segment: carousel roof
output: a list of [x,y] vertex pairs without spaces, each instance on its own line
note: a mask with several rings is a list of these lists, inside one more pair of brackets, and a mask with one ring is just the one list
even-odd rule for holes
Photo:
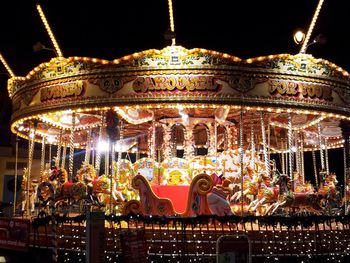
[[[169,46],[161,50],[148,50],[128,55],[112,61],[83,57],[55,58],[34,68],[26,77],[14,77],[9,80],[8,90],[13,102],[12,130],[21,136],[28,137],[31,121],[39,123],[37,132],[43,136],[58,136],[61,130],[69,131],[72,127],[73,111],[76,117],[74,129],[78,131],[90,129],[99,126],[101,122],[101,111],[105,111],[111,107],[128,123],[126,129],[130,126],[128,136],[135,136],[139,133],[146,133],[149,128],[148,121],[172,118],[179,118],[179,106],[186,108],[186,113],[193,118],[218,117],[218,108],[225,108],[228,112],[225,117],[229,120],[237,122],[240,108],[248,111],[266,111],[272,114],[269,120],[272,126],[282,128],[287,126],[287,118],[284,114],[292,112],[305,117],[302,123],[295,122],[294,129],[306,128],[317,122],[333,118],[340,120],[350,118],[350,104],[349,95],[350,79],[348,73],[334,64],[322,59],[317,59],[307,54],[288,55],[284,54],[244,59],[214,51],[203,49],[188,49],[178,46]],[[333,138],[341,136],[339,125],[324,126]],[[315,132],[310,129],[309,133],[315,137]],[[251,115],[250,119],[257,118]]]

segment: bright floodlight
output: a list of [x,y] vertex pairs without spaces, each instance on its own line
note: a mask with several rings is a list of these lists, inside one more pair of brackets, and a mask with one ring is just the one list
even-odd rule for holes
[[50,144],[52,144],[55,140],[55,138],[51,136],[48,136],[47,138],[47,142]]
[[303,43],[305,39],[305,34],[301,31],[297,31],[294,35],[294,42],[299,45]]
[[104,141],[100,141],[97,146],[98,151],[101,152],[106,152],[108,150],[108,146],[109,146],[108,142]]

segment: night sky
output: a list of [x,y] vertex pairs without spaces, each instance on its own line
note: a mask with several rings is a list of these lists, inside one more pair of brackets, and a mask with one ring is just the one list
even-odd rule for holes
[[[297,0],[289,1],[277,0],[253,1],[249,0],[241,1],[218,0],[214,1],[192,0],[173,0],[177,43],[187,48],[203,48],[223,52],[243,58],[282,53],[297,54],[300,48],[293,42],[293,33],[298,29],[302,29],[306,32],[319,0]],[[170,44],[170,40],[165,40],[163,35],[169,27],[168,9],[167,0],[90,1],[72,0],[47,0],[40,2],[65,56],[81,56],[94,57],[112,60],[127,54],[153,48],[160,49]],[[33,52],[33,45],[38,41],[51,48],[51,43],[34,5],[38,1],[24,0],[0,1],[0,51],[7,60],[16,75],[24,76],[37,65],[50,59],[55,53],[48,51]],[[308,50],[314,57],[327,59],[350,71],[348,60],[350,56],[349,24],[350,20],[348,9],[344,7],[346,0],[326,0],[322,9],[312,37],[323,34],[328,41],[323,45],[312,45]],[[7,145],[11,142],[7,133],[10,116],[10,103],[7,98],[6,81],[8,76],[0,74],[0,141],[0,145]],[[0,65],[0,72],[7,72]]]

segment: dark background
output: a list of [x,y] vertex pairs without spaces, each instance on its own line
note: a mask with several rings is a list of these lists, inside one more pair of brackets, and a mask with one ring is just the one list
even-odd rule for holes
[[[276,0],[254,1],[250,0],[240,1],[218,0],[214,1],[192,0],[173,0],[177,44],[189,48],[204,48],[227,53],[243,58],[282,53],[297,54],[300,47],[293,43],[292,35],[298,29],[302,29],[306,32],[319,0],[300,0],[286,1]],[[160,49],[171,43],[162,36],[169,27],[167,0],[90,1],[72,0],[47,0],[40,2],[59,43],[65,57],[74,56],[96,57],[110,60],[135,52],[153,48]],[[24,76],[37,65],[50,59],[54,54],[49,51],[33,52],[33,46],[38,40],[48,47],[52,45],[38,15],[35,5],[37,1],[27,0],[12,0],[10,1],[0,1],[0,50],[17,76]],[[327,59],[350,71],[348,62],[350,53],[349,26],[350,18],[345,0],[326,0],[314,30],[313,37],[321,33],[327,38],[326,44],[310,46],[308,50],[314,57]],[[0,74],[0,145],[11,145],[11,137],[9,129],[11,106],[6,87],[7,75]],[[330,158],[331,170],[342,176],[342,150],[331,151]],[[311,166],[312,160],[310,155],[306,155],[306,162],[309,176],[314,177]],[[0,73],[5,73],[5,69],[0,65]]]

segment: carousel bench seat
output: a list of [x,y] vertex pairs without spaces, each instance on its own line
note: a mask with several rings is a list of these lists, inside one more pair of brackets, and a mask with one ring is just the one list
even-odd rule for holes
[[159,197],[160,198],[166,198],[171,200],[173,207],[176,212],[177,213],[181,214],[185,212],[186,210],[189,191],[190,186],[188,185],[152,185],[151,188],[155,195]]
[[177,186],[153,186],[151,187],[147,179],[139,174],[133,178],[132,183],[133,188],[139,191],[140,201],[135,200],[131,200],[126,203],[123,210],[124,214],[134,213],[137,214],[167,216],[175,215],[190,216],[194,216],[204,214],[211,214],[208,206],[207,195],[211,190],[213,186],[212,178],[206,174],[197,175],[191,182],[190,186],[185,186],[181,185]]

